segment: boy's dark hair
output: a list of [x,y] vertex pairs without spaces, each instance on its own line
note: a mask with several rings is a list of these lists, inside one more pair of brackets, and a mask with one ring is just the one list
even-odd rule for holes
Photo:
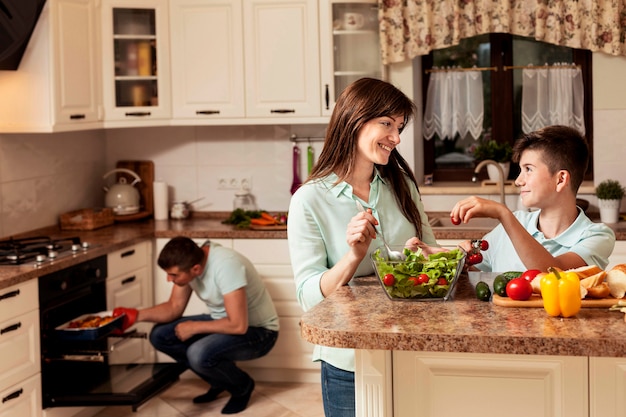
[[568,126],[556,125],[552,125],[535,131],[525,135],[516,141],[513,148],[513,162],[519,163],[522,153],[527,150],[532,150],[541,151],[542,159],[552,174],[560,170],[566,170],[570,173],[572,190],[576,193],[581,185],[589,163],[589,151],[587,142],[584,136],[577,130]]
[[188,272],[194,265],[201,264],[205,255],[204,251],[192,240],[190,238],[179,236],[171,239],[164,247],[160,253],[157,262],[160,267],[165,270],[174,267],[178,267],[180,271]]

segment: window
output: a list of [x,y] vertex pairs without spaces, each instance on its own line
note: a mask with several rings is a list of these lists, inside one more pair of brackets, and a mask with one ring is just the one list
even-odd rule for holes
[[[593,170],[593,122],[592,117],[591,52],[548,44],[528,38],[499,33],[481,35],[466,39],[458,46],[437,50],[422,58],[422,66],[425,71],[423,78],[423,101],[425,105],[430,74],[426,71],[435,67],[449,67],[456,66],[464,68],[476,67],[481,68],[496,67],[497,71],[482,71],[483,81],[484,105],[483,138],[512,144],[522,135],[521,120],[521,98],[522,74],[520,69],[503,70],[505,66],[548,65],[559,63],[570,63],[580,66],[583,75],[584,91],[584,112],[586,135],[589,144],[591,159],[585,179],[591,181]],[[424,140],[424,164],[425,174],[433,173],[435,181],[469,181],[473,174],[474,164],[470,148],[477,142],[469,136],[462,138],[457,136],[452,140],[442,140],[436,137],[430,140]],[[519,173],[519,167],[512,166],[508,177],[513,180]]]

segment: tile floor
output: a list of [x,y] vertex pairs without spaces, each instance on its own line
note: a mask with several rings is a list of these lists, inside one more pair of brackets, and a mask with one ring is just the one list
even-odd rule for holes
[[[292,383],[255,381],[255,388],[247,408],[243,412],[233,415],[239,417],[324,417],[321,395],[321,388],[319,383]],[[94,417],[198,417],[221,416],[221,410],[229,398],[228,394],[222,394],[216,401],[206,404],[193,404],[192,398],[205,392],[208,388],[207,384],[195,377],[188,377],[185,373],[179,381],[159,396],[149,401],[134,412],[128,407],[107,407]]]

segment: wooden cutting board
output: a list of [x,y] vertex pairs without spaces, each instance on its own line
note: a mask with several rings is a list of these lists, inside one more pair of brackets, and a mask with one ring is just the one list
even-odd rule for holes
[[[142,179],[136,186],[140,195],[140,212],[128,215],[118,215],[114,216],[116,222],[133,221],[148,218],[153,215],[154,207],[153,185],[154,181],[154,165],[153,161],[127,160],[117,161],[116,168],[123,168],[128,169],[134,172]],[[121,176],[125,176],[129,183],[132,183],[133,178],[123,173],[118,173],[117,182]]]
[[251,230],[264,231],[266,231],[287,230],[287,225],[277,225],[267,226],[251,225],[250,228]]
[[[520,301],[513,300],[507,297],[502,297],[496,294],[493,294],[492,299],[493,304],[503,307],[520,307],[539,308],[543,308],[543,301],[541,297],[537,295],[533,295],[530,300]],[[618,299],[611,297],[601,299],[583,299],[581,302],[582,308],[607,308],[618,303]]]

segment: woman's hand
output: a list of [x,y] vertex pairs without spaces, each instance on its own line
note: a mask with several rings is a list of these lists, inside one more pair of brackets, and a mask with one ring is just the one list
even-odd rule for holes
[[428,245],[415,236],[406,241],[405,246],[407,248],[414,252],[421,248],[424,255],[427,256],[431,254],[436,253],[448,251],[448,249],[439,247],[431,246]]
[[372,239],[376,237],[376,231],[375,227],[378,223],[376,219],[372,214],[371,208],[366,210],[365,212],[360,212],[351,219],[347,226],[346,236],[346,240],[348,244],[356,254],[364,256],[366,255]]

